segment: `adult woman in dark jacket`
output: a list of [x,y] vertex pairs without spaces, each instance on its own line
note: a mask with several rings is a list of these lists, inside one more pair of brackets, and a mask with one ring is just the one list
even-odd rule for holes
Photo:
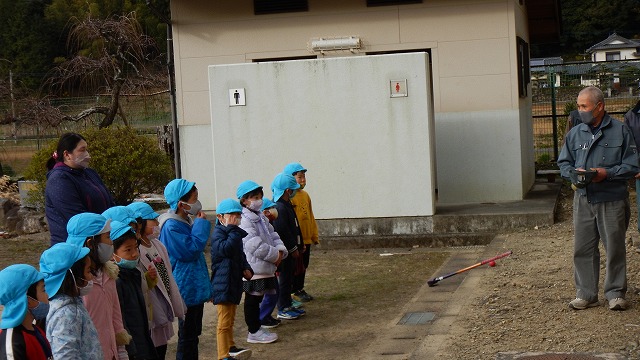
[[90,158],[86,140],[78,133],[67,133],[62,135],[58,143],[56,152],[52,156],[47,163],[48,173],[45,194],[45,211],[51,236],[51,245],[66,241],[67,235],[66,225],[69,219],[74,215],[85,212],[101,213],[115,204],[111,195],[98,174],[93,170],[88,168]]

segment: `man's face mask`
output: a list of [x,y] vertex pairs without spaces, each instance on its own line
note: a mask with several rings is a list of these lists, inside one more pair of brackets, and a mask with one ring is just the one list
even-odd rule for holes
[[589,111],[579,111],[579,114],[582,122],[588,125],[592,125],[595,121],[595,118],[594,113],[596,110],[599,103],[597,103],[593,110]]

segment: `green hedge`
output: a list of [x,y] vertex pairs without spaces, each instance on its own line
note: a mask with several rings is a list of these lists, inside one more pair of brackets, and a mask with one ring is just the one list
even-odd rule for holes
[[[131,127],[111,127],[103,129],[94,129],[81,133],[87,140],[89,152],[91,156],[90,167],[96,170],[113,196],[118,205],[126,205],[141,194],[161,192],[164,187],[174,176],[173,170],[169,156],[160,150],[155,140],[146,136],[138,135]],[[44,191],[46,184],[46,163],[56,149],[57,139],[42,147],[34,156],[25,172],[25,179],[38,181],[37,190],[30,193],[30,200],[34,203],[44,206]]]

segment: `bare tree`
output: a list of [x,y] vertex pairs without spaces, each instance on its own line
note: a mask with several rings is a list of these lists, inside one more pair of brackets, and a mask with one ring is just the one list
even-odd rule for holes
[[[19,117],[32,117],[22,122],[36,121],[44,125],[55,126],[64,121],[78,121],[94,114],[104,115],[99,125],[100,129],[110,126],[118,115],[127,123],[120,104],[121,95],[131,93],[143,95],[148,92],[167,88],[166,77],[160,70],[160,56],[152,38],[143,33],[134,12],[123,16],[116,16],[106,19],[89,18],[77,22],[69,33],[68,47],[75,55],[52,70],[46,85],[53,94],[74,93],[110,94],[110,103],[106,106],[93,106],[73,115],[65,115],[62,109],[54,109],[48,99],[31,100],[33,108],[26,108]],[[38,116],[34,112],[38,110],[48,112],[48,114]]]

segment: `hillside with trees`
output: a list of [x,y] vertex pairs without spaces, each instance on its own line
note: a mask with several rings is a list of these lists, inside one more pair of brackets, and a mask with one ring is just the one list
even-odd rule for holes
[[628,39],[640,39],[640,0],[611,0],[607,1],[595,0],[561,0],[562,30],[561,43],[532,46],[531,51],[531,57],[538,57],[561,56],[567,61],[578,61],[583,60],[586,49],[606,38],[614,32]]
[[[166,25],[159,16],[167,18],[169,13],[168,6],[169,0],[16,0],[0,0],[0,23],[4,25],[0,35],[0,79],[6,81],[10,70],[15,80],[14,87],[25,87],[33,90],[40,87],[50,70],[78,54],[76,49],[68,44],[69,34],[74,25],[89,18],[104,19],[135,13],[143,33],[154,40],[160,53],[166,52]],[[79,54],[92,51],[90,43],[85,49],[80,49]]]

